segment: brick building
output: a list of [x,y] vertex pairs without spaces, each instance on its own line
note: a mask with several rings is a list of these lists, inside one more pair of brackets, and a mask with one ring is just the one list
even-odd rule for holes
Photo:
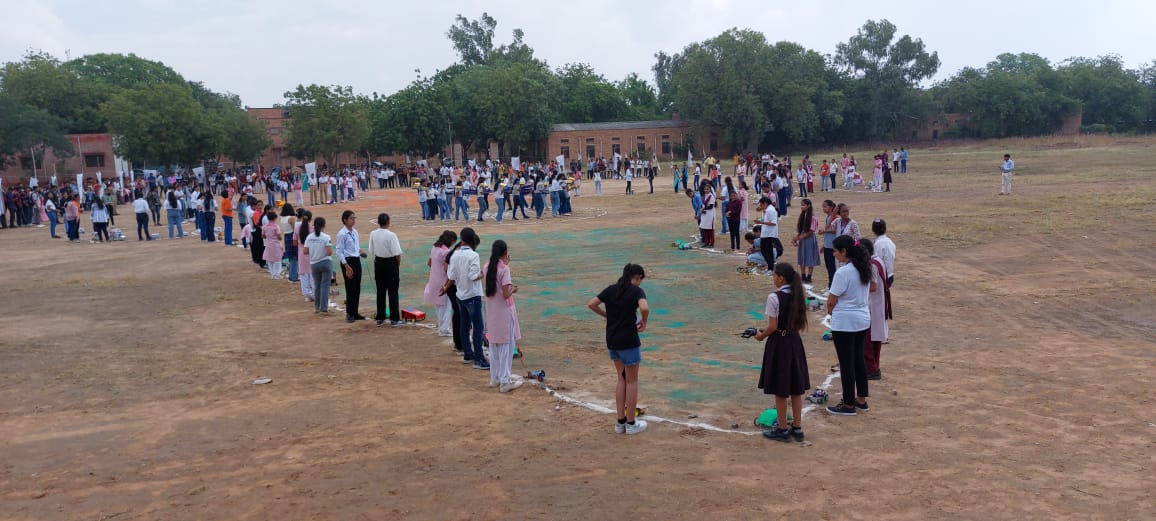
[[552,125],[547,141],[548,158],[563,155],[568,161],[580,157],[585,161],[592,157],[611,158],[616,152],[625,157],[638,157],[650,159],[655,153],[661,161],[685,160],[685,151],[679,153],[688,142],[693,144],[695,157],[701,157],[703,153],[714,155],[720,151],[720,140],[718,131],[706,131],[694,136],[690,123],[676,118],[668,120],[591,123],[566,123]]
[[[127,161],[116,156],[113,150],[111,134],[103,133],[94,134],[69,134],[65,136],[72,146],[72,150],[59,152],[50,147],[44,150],[42,158],[38,158],[35,168],[36,174],[42,185],[47,186],[49,178],[55,174],[61,183],[66,179],[75,180],[75,174],[82,174],[87,178],[96,178],[99,171],[105,179],[115,178],[118,172],[129,173],[129,165]],[[26,184],[34,172],[30,155],[22,155],[6,168],[0,168],[0,175],[5,185]]]

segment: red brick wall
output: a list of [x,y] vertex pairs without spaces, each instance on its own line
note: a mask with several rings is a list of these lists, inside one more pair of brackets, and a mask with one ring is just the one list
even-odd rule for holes
[[[75,175],[82,173],[87,177],[95,178],[98,171],[102,173],[105,179],[116,178],[115,157],[112,146],[112,140],[109,134],[71,134],[66,136],[74,150],[58,154],[51,148],[45,150],[43,160],[36,165],[36,172],[42,186],[47,186],[49,178],[55,173],[58,177],[58,182],[63,183],[63,179],[75,179]],[[22,169],[19,161],[0,171],[6,186],[17,184],[27,185],[32,173],[32,169]],[[85,156],[101,157],[104,166],[86,166]]]
[[[547,140],[547,161],[561,154],[563,146],[569,146],[569,159],[575,159],[581,154],[584,162],[588,160],[587,145],[594,145],[595,157],[604,157],[608,159],[613,156],[613,145],[618,144],[624,157],[634,157],[639,143],[643,143],[647,151],[657,153],[662,162],[685,161],[686,157],[675,153],[676,144],[684,143],[692,131],[689,126],[680,125],[674,120],[671,127],[621,130],[599,130],[561,131],[551,132]],[[695,146],[694,154],[696,158],[702,156],[702,150],[710,145],[710,132],[705,132],[693,139]],[[665,140],[670,143],[670,153],[664,154],[662,150],[662,144]],[[720,149],[724,146],[720,139],[718,145]],[[644,159],[652,158],[648,155]]]

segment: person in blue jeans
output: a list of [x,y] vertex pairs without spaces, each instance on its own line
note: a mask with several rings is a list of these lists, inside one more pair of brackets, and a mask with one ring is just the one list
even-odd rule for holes
[[646,331],[649,309],[645,293],[640,286],[645,277],[645,272],[642,266],[635,264],[626,264],[618,281],[607,287],[588,302],[588,309],[606,319],[605,334],[606,344],[618,379],[616,387],[616,416],[615,433],[633,435],[646,431],[647,425],[646,420],[636,419],[639,369],[641,360],[641,354],[639,333]]
[[506,198],[503,192],[504,188],[502,184],[499,184],[499,190],[495,194],[495,202],[497,206],[497,211],[494,217],[497,222],[502,222],[504,215]]
[[447,280],[439,292],[444,295],[452,286],[456,290],[459,303],[460,334],[463,354],[463,363],[472,363],[475,369],[489,369],[489,363],[485,360],[483,350],[483,336],[485,328],[482,304],[483,289],[482,284],[483,274],[479,256],[475,250],[481,239],[471,227],[461,229],[460,240],[448,254]]
[[170,189],[166,195],[165,206],[168,228],[168,234],[170,239],[174,239],[174,226],[178,233],[177,237],[182,239],[185,235],[182,228],[181,204],[174,191]]

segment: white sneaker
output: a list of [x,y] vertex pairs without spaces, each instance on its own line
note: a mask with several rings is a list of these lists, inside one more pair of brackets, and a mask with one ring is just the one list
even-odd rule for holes
[[615,422],[614,432],[617,434],[624,434],[626,431],[626,424],[624,423],[617,423],[617,419]]
[[499,387],[499,391],[503,393],[507,393],[516,389],[523,385],[523,381],[519,380],[511,380],[509,383],[503,384]]
[[629,435],[637,434],[641,433],[647,429],[647,422],[644,420],[636,419],[634,425],[630,425],[629,423],[625,425],[625,433]]

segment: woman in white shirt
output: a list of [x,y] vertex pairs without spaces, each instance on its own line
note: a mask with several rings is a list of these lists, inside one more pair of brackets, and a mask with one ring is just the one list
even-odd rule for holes
[[869,293],[872,285],[871,262],[866,251],[855,238],[842,234],[834,240],[833,247],[836,260],[845,264],[836,271],[826,304],[826,310],[831,316],[831,331],[839,361],[843,394],[841,402],[827,407],[828,412],[834,415],[851,416],[870,410],[866,401],[868,394],[867,372],[864,356],[864,344],[871,321],[869,309]]
[[316,313],[329,313],[329,285],[333,272],[331,257],[333,253],[332,248],[332,241],[329,235],[323,233],[327,221],[322,217],[318,217],[311,222],[311,232],[306,239],[304,245],[305,252],[309,259],[313,283],[313,294]]
[[93,226],[94,238],[89,242],[101,242],[110,241],[108,232],[109,216],[109,206],[105,204],[103,198],[98,197],[94,199],[93,205],[90,211],[90,216]]

